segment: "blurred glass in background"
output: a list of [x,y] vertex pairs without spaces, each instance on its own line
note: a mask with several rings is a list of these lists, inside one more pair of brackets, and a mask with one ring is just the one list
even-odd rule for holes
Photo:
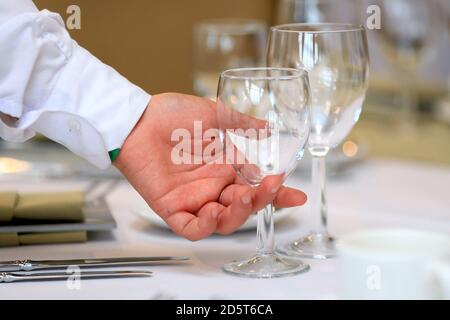
[[[436,109],[436,118],[441,119],[450,124],[450,72],[448,72],[447,83],[447,93],[445,97],[437,104]],[[447,28],[447,36],[450,43],[450,1],[446,0],[443,0],[442,11],[443,12],[445,21],[444,22]],[[447,59],[449,59],[449,54],[450,50],[446,51]]]
[[[300,0],[278,0],[275,24],[287,23],[322,22],[357,23],[367,27],[367,22],[372,14],[379,14],[381,28],[368,30],[368,36],[371,60],[371,74],[370,85],[364,111],[360,122],[340,148],[344,155],[350,150],[357,155],[361,147],[368,148],[371,155],[380,156],[397,157],[450,164],[450,118],[447,104],[450,78],[450,62],[449,58],[450,46],[448,25],[450,1],[445,0]],[[374,5],[379,9],[376,13],[372,10]]]
[[401,109],[403,129],[407,129],[406,134],[412,134],[408,131],[414,126],[415,117],[420,111],[417,96],[414,90],[414,78],[419,75],[418,69],[429,55],[433,55],[433,51],[438,45],[439,37],[443,32],[443,19],[440,19],[439,2],[435,0],[374,0],[372,3],[379,6],[382,19],[382,28],[377,32],[379,47],[381,52],[396,74],[396,78],[400,84]]
[[362,0],[279,0],[277,5],[276,24],[299,23],[316,23],[325,22],[348,23],[353,23],[357,21],[355,13],[361,11],[360,5],[362,5]]
[[248,20],[219,19],[203,21],[194,26],[193,37],[193,87],[196,94],[211,99],[215,99],[217,88],[217,83],[220,73],[225,70],[230,68],[251,67],[261,66],[264,60],[267,35],[267,25],[263,22]]

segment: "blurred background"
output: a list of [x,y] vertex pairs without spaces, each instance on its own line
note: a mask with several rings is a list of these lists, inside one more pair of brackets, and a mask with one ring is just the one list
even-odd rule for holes
[[[405,159],[450,165],[450,5],[448,0],[339,0],[192,0],[188,1],[176,0],[35,0],[36,6],[60,13],[65,21],[70,15],[66,12],[69,5],[78,5],[81,10],[81,30],[69,30],[72,37],[104,62],[112,66],[130,80],[152,94],[170,91],[189,93],[214,98],[218,75],[224,68],[263,65],[269,25],[296,22],[342,22],[366,24],[367,19],[373,14],[370,5],[378,5],[381,17],[381,29],[368,30],[371,59],[371,73],[370,86],[361,119],[347,140],[329,158],[331,175],[369,157],[383,157]],[[115,175],[114,169],[100,173],[61,148],[40,137],[20,145],[2,142],[0,146],[0,173],[6,174],[23,171],[37,175]],[[57,148],[58,152],[44,153],[42,147]],[[80,165],[76,168],[64,165],[72,162]],[[16,162],[12,159],[27,160],[33,163]]]

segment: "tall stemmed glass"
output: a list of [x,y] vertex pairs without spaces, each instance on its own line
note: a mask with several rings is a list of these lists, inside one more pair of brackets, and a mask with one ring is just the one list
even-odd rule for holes
[[379,5],[382,23],[381,29],[374,32],[377,36],[381,51],[385,56],[398,76],[401,94],[401,128],[406,129],[404,133],[411,136],[413,126],[418,112],[419,102],[416,94],[413,88],[414,80],[417,76],[417,70],[424,60],[427,55],[433,52],[439,39],[439,30],[441,26],[439,7],[437,0],[376,0],[371,2],[371,4]]
[[325,157],[330,149],[341,143],[351,130],[359,118],[362,108],[368,83],[369,60],[366,33],[363,27],[344,24],[319,23],[315,24],[299,24],[277,25],[271,29],[268,51],[268,65],[275,67],[290,67],[297,68],[304,67],[308,72],[310,82],[312,102],[311,117],[312,121],[308,149],[312,156],[312,180],[313,192],[311,202],[310,232],[294,241],[278,247],[279,251],[291,256],[300,256],[316,258],[328,258],[335,255],[335,241],[329,234],[327,228],[327,207],[325,193]]
[[[306,71],[286,68],[243,68],[227,70],[221,74],[217,93],[217,114],[225,162],[233,166],[241,180],[253,186],[259,185],[264,178],[271,176],[281,176],[285,179],[295,168],[297,160],[301,158],[310,130],[310,98],[309,85]],[[274,236],[273,207],[270,203],[265,209],[258,213],[257,246],[257,253],[250,258],[229,263],[223,267],[226,272],[249,277],[268,278],[290,275],[308,270],[309,266],[298,260],[281,257],[274,252]]]

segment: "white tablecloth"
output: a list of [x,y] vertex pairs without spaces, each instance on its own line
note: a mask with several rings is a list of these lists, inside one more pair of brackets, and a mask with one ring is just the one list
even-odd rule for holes
[[[338,299],[336,283],[336,260],[308,261],[312,266],[309,272],[292,277],[273,279],[246,279],[224,274],[220,268],[224,263],[238,257],[248,256],[254,252],[255,232],[240,232],[230,236],[216,236],[197,242],[190,242],[176,236],[168,231],[160,229],[131,212],[139,198],[134,190],[125,182],[107,197],[119,227],[112,233],[93,235],[88,243],[76,244],[46,245],[0,248],[0,260],[9,260],[21,258],[71,258],[117,256],[165,255],[188,255],[193,259],[187,264],[167,266],[151,266],[155,276],[149,278],[90,280],[81,281],[80,289],[69,289],[65,281],[0,284],[0,299],[152,299],[157,298],[200,299]],[[382,160],[371,160],[360,165],[345,175],[328,180],[329,221],[331,232],[338,237],[346,233],[365,228],[396,226],[434,230],[450,233],[450,168],[423,164]],[[290,216],[276,225],[276,241],[285,241],[303,233],[308,206],[294,210]],[[41,190],[45,188],[62,190],[82,187],[83,183],[72,181],[53,181],[46,183],[2,183],[0,189]],[[294,175],[288,183],[309,191],[309,181]]]

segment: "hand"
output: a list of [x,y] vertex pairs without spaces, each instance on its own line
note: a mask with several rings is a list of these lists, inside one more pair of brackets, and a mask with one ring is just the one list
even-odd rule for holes
[[216,121],[216,102],[193,96],[171,93],[153,96],[145,112],[126,140],[114,164],[121,171],[154,211],[167,223],[174,232],[190,240],[199,240],[216,232],[220,234],[228,234],[234,231],[245,222],[249,215],[263,208],[272,201],[276,207],[287,207],[303,205],[306,201],[306,195],[298,190],[281,186],[282,177],[276,176],[267,177],[257,188],[252,188],[239,180],[232,166],[228,164],[174,164],[171,157],[172,151],[176,142],[170,141],[174,129],[184,128],[192,132],[194,121],[201,121],[203,129],[218,128]]

